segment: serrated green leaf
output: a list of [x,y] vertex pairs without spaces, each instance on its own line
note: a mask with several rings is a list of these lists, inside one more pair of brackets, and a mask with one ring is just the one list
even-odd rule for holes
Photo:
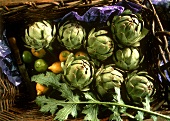
[[90,105],[86,105],[83,110],[82,113],[85,114],[84,120],[87,121],[99,121],[98,117],[98,113],[99,109],[98,105],[94,104],[88,104]]
[[113,88],[115,89],[115,93],[114,98],[118,103],[122,101],[121,100],[120,88],[118,87]]
[[[150,110],[150,96],[148,94],[145,98],[145,100],[141,103],[143,104],[143,108],[147,110]],[[145,102],[144,103],[144,101],[145,101]]]
[[153,115],[151,115],[151,118],[154,120],[152,121],[157,121],[157,116]]
[[61,96],[67,99],[72,102],[79,102],[79,96],[78,95],[74,95],[72,91],[67,84],[64,83],[63,82],[58,90],[59,91],[62,93]]
[[143,121],[144,117],[144,112],[140,111],[137,111],[137,113],[135,117],[135,119],[137,119],[139,121]]
[[37,104],[38,105],[41,107],[40,110],[42,112],[46,113],[50,112],[52,115],[55,114],[58,108],[57,105],[58,107],[58,103],[56,103],[56,100],[51,98],[47,98],[44,96],[38,96],[35,101]]
[[61,121],[68,119],[68,117],[70,114],[74,117],[78,116],[77,115],[77,104],[66,104],[62,105],[65,106],[57,112],[55,117],[54,120],[60,120],[58,121],[62,120]]
[[84,93],[86,99],[93,102],[98,102],[98,101],[93,93],[87,92],[89,93]]
[[61,78],[61,74],[55,74],[51,72],[46,72],[46,74],[42,74],[44,73],[36,75],[35,75],[31,77],[31,81],[35,81],[36,83],[43,84],[44,85],[53,87],[54,89],[58,89],[60,86],[60,82],[59,82]]
[[120,115],[118,107],[113,107],[113,111],[112,109],[113,114],[110,115],[109,120],[110,121],[124,121],[121,119],[121,115]]

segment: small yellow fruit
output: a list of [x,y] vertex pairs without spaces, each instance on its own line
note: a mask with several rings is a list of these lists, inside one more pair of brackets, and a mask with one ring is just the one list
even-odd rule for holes
[[59,56],[59,60],[62,62],[66,61],[68,56],[70,53],[68,50],[64,50],[60,52]]
[[42,95],[46,93],[49,89],[47,86],[37,83],[36,86],[37,95]]
[[50,66],[47,68],[50,70],[54,73],[57,73],[55,74],[62,72],[63,70],[61,66],[61,62],[60,61],[56,61],[58,62],[55,62]]
[[39,58],[43,58],[45,56],[46,52],[44,49],[42,49],[38,51],[37,51],[33,48],[32,47],[31,51],[34,56]]

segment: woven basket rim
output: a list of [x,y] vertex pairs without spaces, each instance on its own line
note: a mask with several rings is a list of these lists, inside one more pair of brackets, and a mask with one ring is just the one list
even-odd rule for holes
[[[57,13],[60,13],[60,11],[63,11],[67,9],[71,9],[74,8],[74,9],[78,8],[88,7],[86,8],[97,5],[100,3],[102,4],[98,6],[104,5],[108,5],[112,3],[113,2],[112,0],[100,2],[97,0],[92,0],[92,4],[91,1],[85,1],[81,2],[76,0],[70,1],[77,4],[70,5],[70,2],[67,0],[61,2],[60,0],[56,0],[53,2],[49,1],[37,2],[24,2],[8,3],[0,6],[0,11],[5,19],[6,20],[8,20],[7,23],[12,21],[13,22],[16,22],[11,20],[16,17],[12,17],[16,15],[16,14],[20,14],[23,10],[27,12],[28,11],[31,13],[31,11],[33,11],[33,15],[36,10],[42,10],[46,11],[43,9],[47,8],[48,11],[50,9]],[[150,3],[150,5],[152,9],[151,11],[155,17],[154,19],[157,23],[157,25],[159,29],[153,32],[156,36],[161,38],[163,41],[159,42],[164,44],[159,44],[162,45],[157,47],[161,50],[160,51],[161,55],[164,60],[165,56],[165,52],[167,55],[169,52],[168,48],[167,47],[167,39],[163,37],[165,36],[169,36],[170,34],[170,33],[164,31],[164,30],[157,14],[152,5],[152,3]],[[160,67],[159,66],[156,68],[160,69],[159,72],[162,74],[162,77],[166,76],[163,74],[165,73],[161,73],[164,70],[169,66],[169,63],[168,63],[164,65],[166,66]],[[136,1],[134,2],[142,6],[142,7],[147,10],[150,10],[143,5],[144,4],[139,3],[139,1]],[[152,110],[155,110],[160,107],[156,107],[156,108]],[[43,5],[48,5],[44,7],[41,6]],[[149,0],[147,1],[151,2],[151,0]],[[57,7],[60,6],[59,8]],[[29,15],[32,16],[31,14]],[[53,13],[52,15],[54,15]],[[17,20],[15,21],[17,22]]]

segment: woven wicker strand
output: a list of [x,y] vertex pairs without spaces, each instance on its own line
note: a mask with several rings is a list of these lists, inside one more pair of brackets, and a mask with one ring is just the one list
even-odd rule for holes
[[[74,0],[41,0],[33,1],[25,0],[13,2],[7,0],[6,2],[0,2],[0,12],[3,16],[4,24],[8,24],[10,25],[22,23],[28,24],[35,21],[44,19],[51,20],[62,17],[67,13],[73,10],[78,12],[82,14],[92,6],[100,6],[111,5],[115,3],[119,2],[119,0],[105,0],[101,1],[95,0],[80,0],[82,1]],[[158,92],[158,99],[152,104],[151,109],[156,112],[161,107],[166,106],[170,103],[168,98],[169,91],[170,93],[168,80],[164,72],[164,70],[170,71],[169,66],[170,68],[170,54],[168,45],[167,36],[170,36],[170,32],[165,32],[161,22],[153,5],[151,0],[145,0],[141,1],[137,0],[127,0],[134,3],[139,4],[143,8],[146,20],[149,21],[148,27],[150,28],[155,39],[153,51],[154,54],[153,59],[154,62],[149,62],[149,70],[153,72],[153,77],[158,79],[158,73],[161,75],[163,83],[157,81],[160,85],[159,89],[164,91]],[[18,107],[18,105],[13,105],[16,98],[19,94],[20,99],[22,97],[21,92],[18,92],[17,88],[13,86],[1,72],[0,81],[0,85],[2,85],[5,92],[0,100],[0,109],[1,111],[0,116],[0,120],[4,121],[11,120],[15,121],[20,120],[43,121],[52,120],[53,117],[49,115],[45,115],[38,112],[38,108],[34,102],[27,102],[22,103],[22,107]],[[164,65],[162,66],[159,65],[163,59]],[[165,114],[170,114],[166,111],[164,112],[159,112]],[[165,95],[162,98],[162,92]],[[144,6],[147,4],[149,7]],[[74,119],[77,120],[83,120],[81,119]],[[161,118],[160,121],[164,121]],[[107,120],[106,118],[102,121]],[[25,111],[27,113],[22,113]],[[23,100],[18,101],[22,102]]]
[[18,91],[17,87],[16,87],[12,84],[11,84],[7,78],[2,72],[2,69],[0,72],[1,73],[0,78],[0,84],[2,89],[0,90],[3,92],[0,92],[1,93],[3,93],[0,99],[0,111],[4,111],[4,110],[8,111],[10,106],[11,107],[12,107],[14,103],[15,99],[15,97],[18,93]]

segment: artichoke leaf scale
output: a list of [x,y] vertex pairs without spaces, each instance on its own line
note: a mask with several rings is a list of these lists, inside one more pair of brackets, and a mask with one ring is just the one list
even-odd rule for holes
[[97,48],[95,48],[97,52],[97,53],[102,54],[102,55],[107,54],[107,51],[108,53],[111,47],[107,46],[104,44],[99,43],[101,44],[97,46],[97,44],[94,46]]
[[119,33],[117,33],[116,36],[118,39],[117,38],[118,43],[120,43],[124,45],[126,45],[126,44],[128,41],[125,35],[125,33],[121,32]]
[[61,26],[58,31],[60,31],[58,33],[60,34],[57,36],[62,37],[63,35],[63,26]]
[[104,30],[100,30],[96,32],[94,32],[94,36],[97,36],[95,37],[99,36],[104,35],[108,33],[108,31]]
[[131,57],[132,53],[132,50],[129,48],[124,48],[123,53],[125,60]]
[[94,53],[96,53],[96,50],[95,49],[91,47],[87,47],[87,50],[90,55],[90,56],[94,56]]
[[[103,87],[105,90],[109,90],[113,88],[115,86],[113,82],[112,81],[108,81],[108,82],[103,83]],[[117,86],[117,85],[116,84],[116,86]]]
[[[128,22],[132,19],[131,18],[130,16],[119,16],[119,19],[116,19],[118,20],[113,23],[117,24],[121,24],[122,23],[123,25],[124,22]],[[126,25],[126,24],[125,23],[125,25]]]
[[103,69],[102,73],[112,73],[114,70],[114,68],[110,66],[108,67],[104,69]]
[[38,39],[42,39],[42,30],[33,26],[29,27],[29,36],[33,36]]
[[96,37],[92,37],[94,36],[90,37],[87,41],[88,45],[89,46],[93,47],[95,42],[96,42]]
[[73,23],[69,23],[67,22],[62,25],[63,26],[63,30],[65,30],[69,29],[74,26]]
[[90,84],[88,83],[91,83],[90,77],[85,76],[87,75],[82,75],[81,78],[78,79],[78,85],[79,85],[83,88],[84,88],[88,85]]
[[65,76],[67,81],[70,85],[73,85],[77,83],[76,75],[74,74],[70,74]]
[[134,48],[132,52],[133,58],[135,59],[139,59],[140,57],[140,55],[137,49]]
[[41,31],[42,35],[42,38],[46,38],[50,36],[52,37],[50,38],[54,38],[50,35],[52,34],[52,29],[51,28],[47,28],[45,29],[43,30],[45,31]]
[[115,75],[119,77],[119,78],[123,77],[122,73],[120,73],[120,72],[116,70],[112,70],[110,73],[113,75]]
[[76,38],[78,34],[79,31],[78,28],[74,27],[71,29],[71,33],[69,34],[71,34],[71,38]]
[[118,61],[124,61],[125,60],[124,57],[122,50],[118,50],[117,49],[116,54],[115,56]]
[[109,73],[105,73],[101,75],[101,80],[102,78],[103,82],[108,82],[112,79],[112,75]]

